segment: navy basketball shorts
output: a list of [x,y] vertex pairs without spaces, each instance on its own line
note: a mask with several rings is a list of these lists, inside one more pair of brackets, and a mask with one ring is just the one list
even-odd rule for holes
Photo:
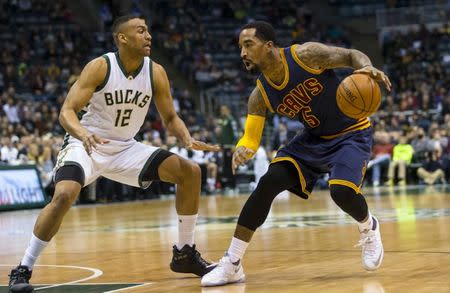
[[347,186],[353,189],[358,194],[360,190],[366,169],[367,164],[370,158],[373,140],[372,135],[372,127],[362,130],[348,133],[332,139],[326,139],[313,135],[306,131],[296,136],[284,147],[279,150],[271,164],[282,161],[288,161],[294,164],[297,169],[299,176],[299,184],[295,187],[289,190],[303,198],[308,198],[317,180],[319,175],[326,173],[330,174],[328,185],[337,184]]

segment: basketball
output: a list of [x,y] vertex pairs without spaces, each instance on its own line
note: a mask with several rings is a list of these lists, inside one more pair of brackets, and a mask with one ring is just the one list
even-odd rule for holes
[[337,104],[340,110],[347,116],[351,118],[358,119],[368,117],[377,111],[381,103],[381,92],[378,83],[368,75],[358,73],[360,74],[353,74],[345,78],[340,84],[337,90]]

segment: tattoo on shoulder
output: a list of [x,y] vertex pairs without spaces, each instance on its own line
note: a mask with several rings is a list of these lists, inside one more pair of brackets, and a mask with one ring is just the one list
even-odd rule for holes
[[263,98],[258,88],[256,87],[252,92],[249,98],[248,103],[248,114],[263,116],[267,115],[266,114],[266,109],[267,109]]

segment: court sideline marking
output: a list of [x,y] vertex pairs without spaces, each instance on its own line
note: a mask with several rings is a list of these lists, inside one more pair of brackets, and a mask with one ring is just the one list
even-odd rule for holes
[[155,284],[151,282],[150,283],[146,283],[138,285],[128,287],[119,289],[112,290],[110,291],[106,291],[102,293],[109,293],[125,291],[130,289],[134,289],[140,287],[146,286],[148,285]]

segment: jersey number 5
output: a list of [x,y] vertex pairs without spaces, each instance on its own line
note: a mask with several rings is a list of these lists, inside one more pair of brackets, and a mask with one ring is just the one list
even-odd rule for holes
[[130,117],[131,117],[132,109],[126,109],[122,111],[123,110],[119,109],[117,111],[117,116],[115,122],[115,127],[121,127],[128,126]]

